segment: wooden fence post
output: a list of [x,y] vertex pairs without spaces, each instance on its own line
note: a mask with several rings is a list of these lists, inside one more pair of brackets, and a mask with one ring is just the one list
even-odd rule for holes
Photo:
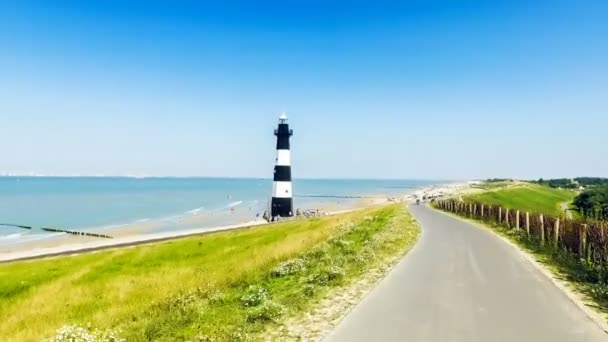
[[529,212],[526,212],[526,232],[529,237],[530,234],[530,219]]
[[476,217],[477,215],[477,204],[474,204],[473,211],[473,216]]
[[559,232],[560,222],[559,218],[556,218],[554,226],[554,247],[557,248],[558,246]]
[[482,203],[481,208],[481,216],[483,219],[484,215],[484,206]]
[[507,208],[506,211],[505,218],[507,227],[509,227],[509,208]]
[[581,224],[583,225],[579,225],[579,249],[578,253],[580,258],[584,258],[585,256],[586,242],[587,228],[587,224]]
[[540,216],[540,229],[541,245],[544,245],[544,218],[542,214]]
[[518,209],[516,212],[516,230],[519,230],[520,228],[520,217],[519,217],[520,212]]
[[502,222],[502,207],[499,207],[498,210],[498,223],[501,224]]

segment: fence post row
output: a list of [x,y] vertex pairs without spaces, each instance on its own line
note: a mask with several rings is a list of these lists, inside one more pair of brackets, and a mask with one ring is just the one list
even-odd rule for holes
[[[589,262],[605,265],[608,261],[605,254],[608,247],[608,241],[605,241],[605,222],[590,220],[572,220],[562,217],[545,216],[541,214],[532,213],[534,216],[532,222],[530,212],[513,209],[514,218],[510,218],[511,209],[478,203],[452,200],[440,200],[435,203],[437,208],[450,211],[460,215],[491,222],[497,222],[500,227],[514,228],[518,231],[523,229],[523,213],[525,212],[525,232],[528,237],[534,237],[535,241],[539,240],[540,246],[545,246],[546,241],[553,248],[557,249],[561,247],[576,255],[582,260]],[[67,233],[85,235],[88,233],[72,232]],[[560,227],[563,232],[560,240]]]
[[502,222],[502,207],[497,208],[499,209],[498,214],[498,223],[501,224]]
[[579,257],[584,258],[585,251],[586,247],[587,224],[583,224],[579,226],[579,249],[578,251]]
[[539,218],[540,222],[540,229],[541,241],[541,245],[545,244],[544,243],[544,218],[542,214],[541,214]]
[[558,217],[555,221],[554,228],[554,247],[556,248],[558,247],[559,233],[560,221]]

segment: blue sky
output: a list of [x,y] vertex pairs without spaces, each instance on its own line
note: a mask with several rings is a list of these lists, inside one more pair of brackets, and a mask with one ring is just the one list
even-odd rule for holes
[[288,1],[266,2],[105,1],[95,2],[20,1],[15,4],[0,3],[0,173],[140,175],[270,177],[274,159],[273,128],[281,111],[287,111],[295,133],[292,144],[294,177],[459,179],[494,177],[539,178],[586,175],[608,176],[608,19],[608,4],[604,1],[489,2],[362,2]]

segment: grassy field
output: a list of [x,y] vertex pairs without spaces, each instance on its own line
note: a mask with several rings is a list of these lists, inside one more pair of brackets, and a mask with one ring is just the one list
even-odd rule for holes
[[561,203],[565,203],[570,204],[575,196],[576,192],[569,190],[556,189],[533,184],[525,184],[506,188],[498,190],[488,191],[468,196],[464,199],[477,201],[488,204],[496,205],[500,205],[511,208],[549,214],[558,215],[563,213],[563,209],[560,208]]
[[60,327],[77,325],[97,336],[112,334],[130,341],[157,340],[249,340],[285,317],[295,315],[305,310],[332,288],[347,285],[368,269],[383,263],[388,257],[404,253],[415,241],[419,231],[415,222],[401,205],[393,205],[335,216],[288,222],[267,226],[186,238],[157,244],[103,251],[75,256],[0,264],[0,341],[37,341],[54,336]]

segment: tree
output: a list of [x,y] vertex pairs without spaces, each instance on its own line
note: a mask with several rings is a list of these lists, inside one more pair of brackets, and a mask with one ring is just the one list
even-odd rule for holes
[[608,219],[608,185],[601,186],[593,187],[584,191],[576,197],[573,203],[583,215],[590,217],[602,219]]

